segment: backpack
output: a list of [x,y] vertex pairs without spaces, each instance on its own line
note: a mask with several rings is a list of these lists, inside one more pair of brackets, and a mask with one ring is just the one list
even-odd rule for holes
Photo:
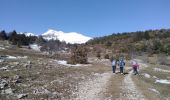
[[120,65],[119,63],[120,66],[125,66],[125,62],[124,61],[120,61]]

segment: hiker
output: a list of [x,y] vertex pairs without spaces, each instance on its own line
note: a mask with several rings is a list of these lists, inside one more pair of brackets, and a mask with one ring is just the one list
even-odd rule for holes
[[124,69],[125,63],[123,59],[120,59],[119,61],[120,73],[123,74],[124,73]]
[[112,68],[114,74],[116,71],[116,61],[113,57],[112,62]]
[[137,61],[132,61],[132,66],[134,75],[138,74],[139,64],[138,65]]

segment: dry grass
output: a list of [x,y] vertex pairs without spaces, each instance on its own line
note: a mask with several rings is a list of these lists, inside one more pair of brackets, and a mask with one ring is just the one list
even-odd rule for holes
[[[141,88],[140,89],[144,92],[142,93],[147,97],[148,97],[149,100],[165,100],[170,97],[170,85],[168,84],[155,83],[156,79],[153,77],[157,77],[159,79],[168,79],[169,81],[168,77],[170,77],[170,73],[167,72],[155,71],[154,68],[158,68],[166,70],[170,70],[170,66],[162,65],[160,65],[156,62],[158,62],[157,56],[152,56],[154,57],[149,57],[148,63],[150,63],[148,67],[140,71],[141,75],[142,73],[146,73],[148,74],[152,77],[151,78],[147,78],[142,75],[134,76],[133,79],[136,83],[137,86]],[[149,88],[152,88],[158,90],[160,94],[154,92],[149,90]]]
[[111,95],[111,98],[109,99],[114,100],[119,99],[119,98],[121,91],[122,79],[123,81],[124,76],[120,75],[121,74],[117,74],[115,75],[111,78],[108,86],[109,86],[107,90],[108,90],[105,94],[106,97],[110,97]]
[[[22,79],[21,83],[13,84],[14,83],[9,83],[10,88],[14,89],[14,94],[18,94],[23,93],[28,94],[27,99],[42,99],[40,98],[47,99],[70,99],[72,95],[73,92],[77,91],[76,89],[76,85],[78,85],[81,81],[85,80],[89,77],[90,77],[95,73],[103,73],[107,71],[111,70],[111,65],[110,67],[103,65],[105,64],[97,63],[92,63],[91,66],[70,67],[67,67],[63,65],[60,65],[52,61],[55,60],[47,56],[45,56],[37,52],[27,51],[22,50],[18,49],[13,50],[15,51],[9,50],[2,51],[1,50],[0,55],[22,56],[28,56],[28,58],[24,59],[5,60],[5,62],[1,63],[0,64],[0,68],[8,65],[9,66],[8,71],[1,71],[0,73],[0,77],[3,78],[7,78],[5,79],[10,80],[16,75],[18,75],[22,77]],[[36,94],[32,93],[37,89],[44,91],[46,90],[50,92],[48,93]],[[31,68],[27,68],[23,66],[29,61],[31,62]],[[11,99],[9,100],[13,100],[17,99],[17,97],[13,95],[9,96],[8,97],[9,98]],[[0,99],[7,99],[7,98],[7,95],[2,95],[1,94]],[[20,63],[18,65],[14,65],[15,61]],[[45,90],[41,89],[43,87]],[[10,67],[13,66],[15,67]]]

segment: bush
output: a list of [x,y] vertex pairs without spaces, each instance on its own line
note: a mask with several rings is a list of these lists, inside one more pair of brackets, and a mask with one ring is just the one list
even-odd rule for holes
[[101,53],[99,52],[98,51],[96,56],[99,60],[101,57]]
[[67,62],[70,64],[87,64],[88,63],[87,60],[87,52],[86,48],[79,47],[75,47],[72,51],[72,54],[70,60]]
[[104,57],[105,59],[109,59],[110,58],[108,54],[107,53]]

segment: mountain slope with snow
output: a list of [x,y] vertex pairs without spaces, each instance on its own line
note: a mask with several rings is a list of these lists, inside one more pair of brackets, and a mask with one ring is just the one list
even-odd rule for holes
[[74,43],[80,44],[84,43],[93,38],[89,37],[83,35],[79,33],[73,32],[66,33],[62,31],[58,31],[50,29],[48,31],[42,34],[42,37],[47,40],[52,40],[50,39],[56,40],[57,39],[61,41],[65,41],[67,43],[76,44]]

